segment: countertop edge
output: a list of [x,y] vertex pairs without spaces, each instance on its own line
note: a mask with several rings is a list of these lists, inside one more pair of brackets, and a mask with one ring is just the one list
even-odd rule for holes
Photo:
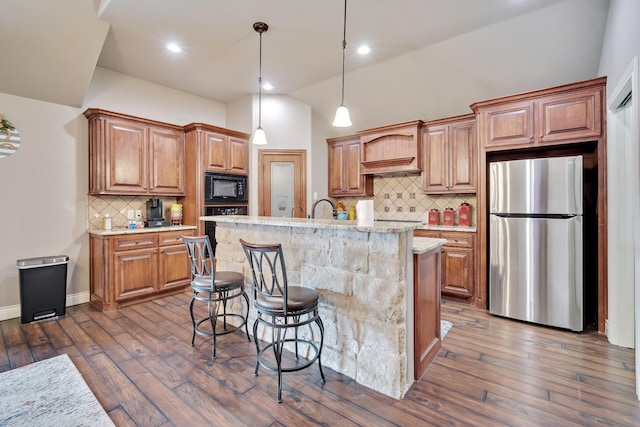
[[197,226],[193,225],[183,225],[181,226],[151,227],[137,228],[134,229],[120,228],[109,230],[90,229],[86,231],[90,234],[102,236],[134,234],[148,233],[155,232],[165,232],[197,229]]
[[298,218],[292,218],[257,216],[233,215],[218,215],[216,216],[202,216],[198,218],[203,221],[214,221],[220,223],[229,223],[270,226],[280,226],[298,228],[310,228],[325,229],[348,230],[363,232],[398,233],[411,231],[424,224],[420,222],[411,222],[375,221],[371,224],[362,225],[356,220],[316,219]]
[[413,254],[421,254],[440,247],[446,243],[447,239],[436,238],[420,237],[413,237]]

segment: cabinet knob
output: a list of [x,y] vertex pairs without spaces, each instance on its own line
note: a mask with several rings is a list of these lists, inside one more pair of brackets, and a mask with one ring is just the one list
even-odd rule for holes
[[135,242],[136,246],[137,245],[140,243],[137,239]]

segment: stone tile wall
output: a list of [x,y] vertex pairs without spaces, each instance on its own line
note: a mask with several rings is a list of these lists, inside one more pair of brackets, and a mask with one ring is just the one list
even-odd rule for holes
[[[406,366],[413,356],[408,354],[409,341],[414,337],[407,331],[412,328],[413,314],[407,310],[407,301],[413,297],[407,283],[413,283],[412,263],[406,264],[411,256],[407,233],[378,233],[316,228],[296,228],[277,226],[219,223],[216,230],[217,246],[217,268],[221,270],[243,271],[246,278],[246,289],[252,301],[251,274],[239,238],[256,243],[282,243],[289,283],[314,288],[320,293],[320,312],[325,330],[322,358],[323,365],[355,379],[358,383],[398,399],[403,397],[413,381],[412,367]],[[257,337],[270,341],[270,333],[259,328]],[[300,335],[311,337],[318,331],[301,328]],[[249,324],[253,325],[256,315],[251,302]],[[241,301],[234,301],[230,308],[235,311]]]

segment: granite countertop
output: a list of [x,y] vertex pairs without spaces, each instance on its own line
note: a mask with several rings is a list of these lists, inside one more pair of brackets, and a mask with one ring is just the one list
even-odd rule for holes
[[434,238],[420,237],[413,237],[413,254],[421,254],[433,249],[434,249],[443,245],[447,242],[447,239]]
[[320,228],[324,229],[349,230],[364,232],[397,233],[411,231],[417,228],[424,223],[418,222],[388,221],[374,221],[372,225],[359,225],[357,220],[314,219],[282,217],[251,216],[241,215],[219,215],[217,216],[203,216],[198,219],[205,221],[214,221],[220,223],[231,223],[261,225],[272,226],[281,226],[299,228]]
[[156,232],[176,231],[183,230],[187,230],[196,229],[198,226],[190,225],[175,225],[177,226],[155,227],[149,227],[130,229],[122,227],[113,228],[112,230],[92,229],[86,231],[90,234],[104,236],[116,235],[133,234]]
[[448,231],[463,232],[476,233],[476,226],[455,226],[433,225],[429,225],[424,223],[417,227],[417,229],[437,231]]

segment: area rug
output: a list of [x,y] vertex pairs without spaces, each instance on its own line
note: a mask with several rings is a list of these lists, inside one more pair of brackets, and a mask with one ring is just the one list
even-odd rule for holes
[[89,388],[74,364],[66,354],[58,356],[20,367],[0,374],[0,426],[115,426]]
[[442,320],[441,321],[441,339],[444,339],[447,334],[452,327],[453,325],[453,323],[448,321]]

